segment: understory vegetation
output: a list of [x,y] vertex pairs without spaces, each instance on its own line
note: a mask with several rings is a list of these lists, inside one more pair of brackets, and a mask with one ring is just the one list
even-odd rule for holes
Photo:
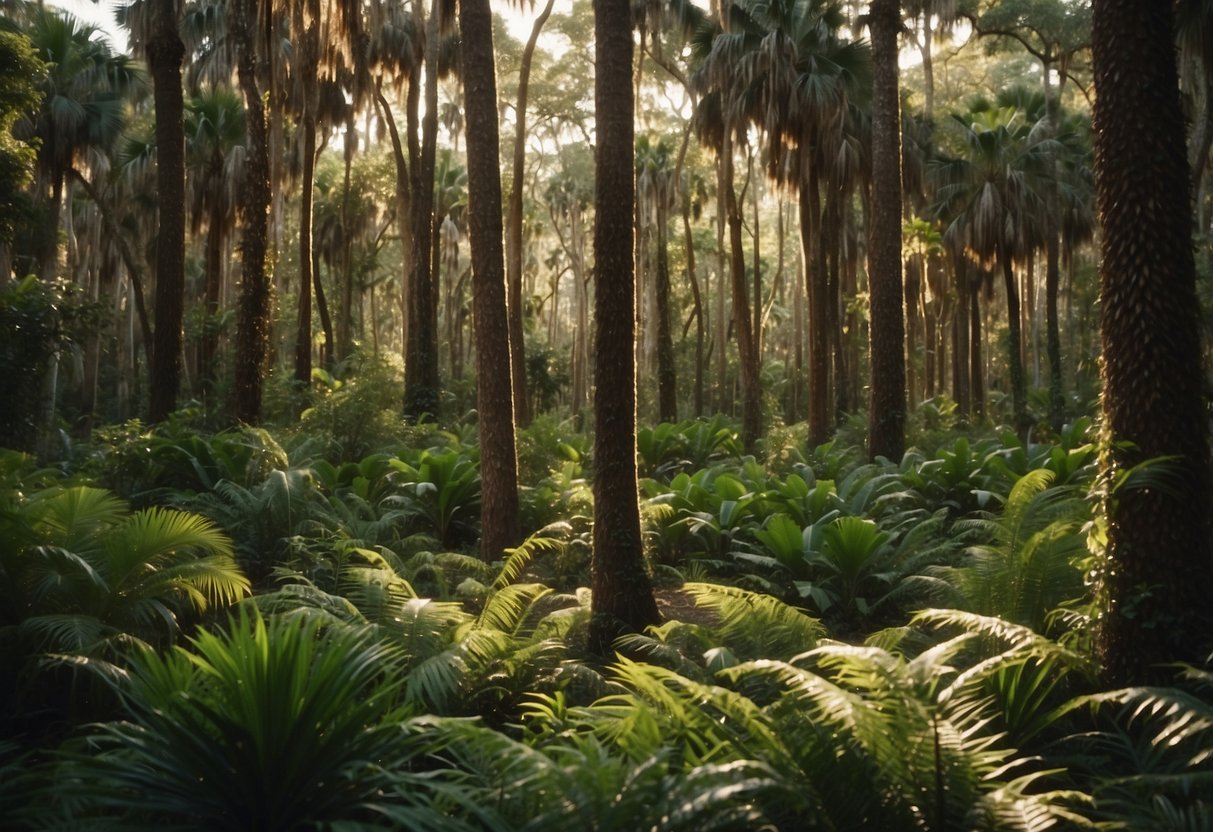
[[[924,429],[903,459],[871,462],[841,439],[806,452],[798,427],[770,430],[756,455],[743,455],[736,424],[720,416],[641,430],[641,505],[648,560],[665,623],[619,640],[610,661],[587,652],[592,504],[588,439],[569,424],[541,418],[519,436],[523,543],[497,564],[476,557],[480,493],[475,425],[413,426],[354,412],[356,397],[307,414],[296,428],[200,432],[185,411],[152,430],[136,422],[102,429],[53,469],[13,451],[0,456],[0,817],[13,829],[983,830],[1095,829],[1194,830],[1213,827],[1213,668],[1169,667],[1170,686],[1105,689],[1092,656],[1089,576],[1104,528],[1090,494],[1098,452],[1088,420],[1075,421],[1052,442],[1025,444],[1013,433],[981,435],[919,410]],[[1155,485],[1166,475],[1147,466],[1116,487]]]

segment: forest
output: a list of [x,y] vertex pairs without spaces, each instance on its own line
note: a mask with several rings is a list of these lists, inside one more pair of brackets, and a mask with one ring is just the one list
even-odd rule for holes
[[1213,187],[1213,0],[115,0],[98,5],[0,1],[0,828],[18,830],[651,830],[655,832],[1017,830],[1213,831],[1213,375]]

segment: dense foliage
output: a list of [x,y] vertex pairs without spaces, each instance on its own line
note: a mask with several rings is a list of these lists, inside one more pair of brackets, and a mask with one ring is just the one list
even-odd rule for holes
[[[653,427],[642,485],[647,549],[666,623],[619,641],[608,663],[587,653],[589,520],[582,439],[544,422],[527,432],[531,468],[548,471],[522,491],[529,538],[504,561],[489,565],[474,556],[478,491],[472,431],[415,430],[354,461],[333,457],[309,430],[202,433],[176,425],[101,433],[66,470],[38,469],[28,456],[6,456],[4,521],[5,767],[0,801],[16,828],[563,829],[572,817],[595,829],[883,829],[1200,828],[1209,816],[1210,674],[1200,667],[1174,668],[1172,687],[1104,690],[1091,657],[1086,536],[1099,533],[1083,494],[1093,478],[1095,450],[1078,424],[1058,443],[1024,445],[1013,434],[975,439],[955,433],[896,462],[864,463],[859,452],[832,443],[805,454],[773,432],[758,457],[740,455],[736,424],[718,419]],[[83,484],[105,482],[121,496]]]

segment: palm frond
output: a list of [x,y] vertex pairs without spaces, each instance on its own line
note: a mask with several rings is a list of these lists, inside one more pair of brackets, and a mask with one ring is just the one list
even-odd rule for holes
[[824,634],[824,627],[815,619],[769,595],[751,592],[739,588],[705,583],[689,583],[683,588],[695,598],[697,605],[713,611],[720,619],[720,624],[715,628],[724,642],[734,649],[739,657],[776,656],[790,657],[813,647]]

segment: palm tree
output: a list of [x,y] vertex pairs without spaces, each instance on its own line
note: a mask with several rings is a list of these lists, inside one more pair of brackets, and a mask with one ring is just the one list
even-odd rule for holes
[[65,181],[72,166],[86,167],[89,154],[113,147],[125,125],[125,98],[141,79],[129,57],[113,54],[106,42],[95,38],[96,28],[80,24],[75,18],[39,8],[26,32],[39,58],[46,63],[48,71],[38,84],[43,97],[37,111],[13,125],[17,139],[38,141],[34,186],[44,214],[37,247],[38,273],[44,278],[52,277],[57,269],[59,232]]
[[243,146],[246,135],[243,103],[235,91],[221,87],[207,88],[186,103],[187,157],[190,163],[188,184],[191,197],[191,226],[194,234],[206,227],[205,260],[204,316],[195,382],[196,391],[205,397],[215,379],[215,363],[219,334],[220,296],[227,253],[224,244],[233,227],[242,172],[241,156],[233,151]]
[[963,157],[939,160],[932,168],[937,184],[934,211],[947,222],[943,239],[956,252],[970,252],[983,263],[1001,269],[1006,294],[1009,336],[1008,359],[1016,427],[1021,433],[1030,426],[1027,413],[1026,384],[1023,367],[1019,292],[1014,272],[1015,261],[1025,258],[1041,235],[1042,193],[1054,143],[1035,132],[1033,123],[1023,108],[979,102],[966,114],[952,116],[959,126],[963,142]]
[[[720,189],[730,222],[735,328],[741,350],[750,324],[740,322],[743,313],[748,317],[739,221],[731,191],[732,143],[752,123],[764,132],[767,171],[773,178],[797,188],[800,198],[802,239],[810,260],[807,272],[810,307],[810,441],[819,443],[828,439],[831,330],[838,331],[837,280],[832,288],[827,280],[826,251],[821,238],[824,191],[826,213],[839,224],[844,198],[858,182],[853,99],[864,86],[868,68],[867,47],[838,37],[843,18],[837,5],[826,0],[780,0],[770,3],[729,4],[723,29],[701,32],[695,43],[700,65],[692,79],[705,94],[696,112],[701,138],[719,149],[721,164],[727,167]],[[750,408],[757,409],[757,384],[744,394],[753,397]],[[747,360],[742,359],[743,387]]]
[[256,61],[256,34],[262,30],[261,14],[269,12],[255,0],[234,0],[228,34],[235,48],[239,84],[245,100],[247,136],[246,167],[240,202],[242,276],[237,328],[235,379],[233,394],[233,416],[239,421],[255,425],[260,420],[262,385],[269,348],[270,289],[266,272],[268,244],[268,216],[270,204],[270,164],[267,114],[258,79]]
[[49,694],[39,686],[40,672],[56,665],[72,668],[86,666],[108,676],[130,646],[172,643],[182,625],[182,617],[234,603],[249,593],[249,583],[236,564],[230,541],[217,527],[199,515],[156,507],[132,513],[124,502],[100,488],[51,488],[6,506],[0,533],[0,634],[5,645],[0,670],[9,694]]
[[[1160,674],[1156,663],[1201,659],[1208,653],[1212,567],[1209,528],[1210,476],[1190,216],[1189,177],[1175,63],[1171,4],[1136,0],[1095,0],[1093,7],[1094,78],[1099,91],[1094,110],[1096,181],[1101,228],[1101,322],[1103,349],[1102,400],[1107,442],[1103,462],[1106,545],[1097,579],[1101,605],[1096,647],[1109,678],[1120,684],[1140,684]],[[1113,485],[1142,461],[1163,457],[1172,468],[1174,487]]]
[[871,459],[881,456],[898,461],[904,453],[906,402],[905,377],[905,344],[902,301],[901,222],[902,191],[901,174],[901,123],[899,102],[897,34],[902,24],[898,0],[873,0],[869,14],[873,61],[872,138],[873,185],[869,240],[870,346],[871,386],[868,426],[868,454]]
[[594,7],[595,29],[595,114],[597,134],[594,247],[595,261],[594,416],[594,513],[590,649],[601,655],[607,654],[615,637],[623,632],[638,631],[660,620],[644,561],[637,490],[634,313],[635,288],[632,257],[634,128],[631,79],[632,47],[629,0],[596,0]]
[[460,0],[459,9],[462,44],[464,99],[467,122],[469,225],[471,234],[477,377],[477,399],[481,479],[481,556],[492,561],[520,542],[518,517],[517,458],[514,430],[515,405],[511,377],[511,350],[506,298],[502,226],[496,81],[494,72],[492,22],[488,0]]

